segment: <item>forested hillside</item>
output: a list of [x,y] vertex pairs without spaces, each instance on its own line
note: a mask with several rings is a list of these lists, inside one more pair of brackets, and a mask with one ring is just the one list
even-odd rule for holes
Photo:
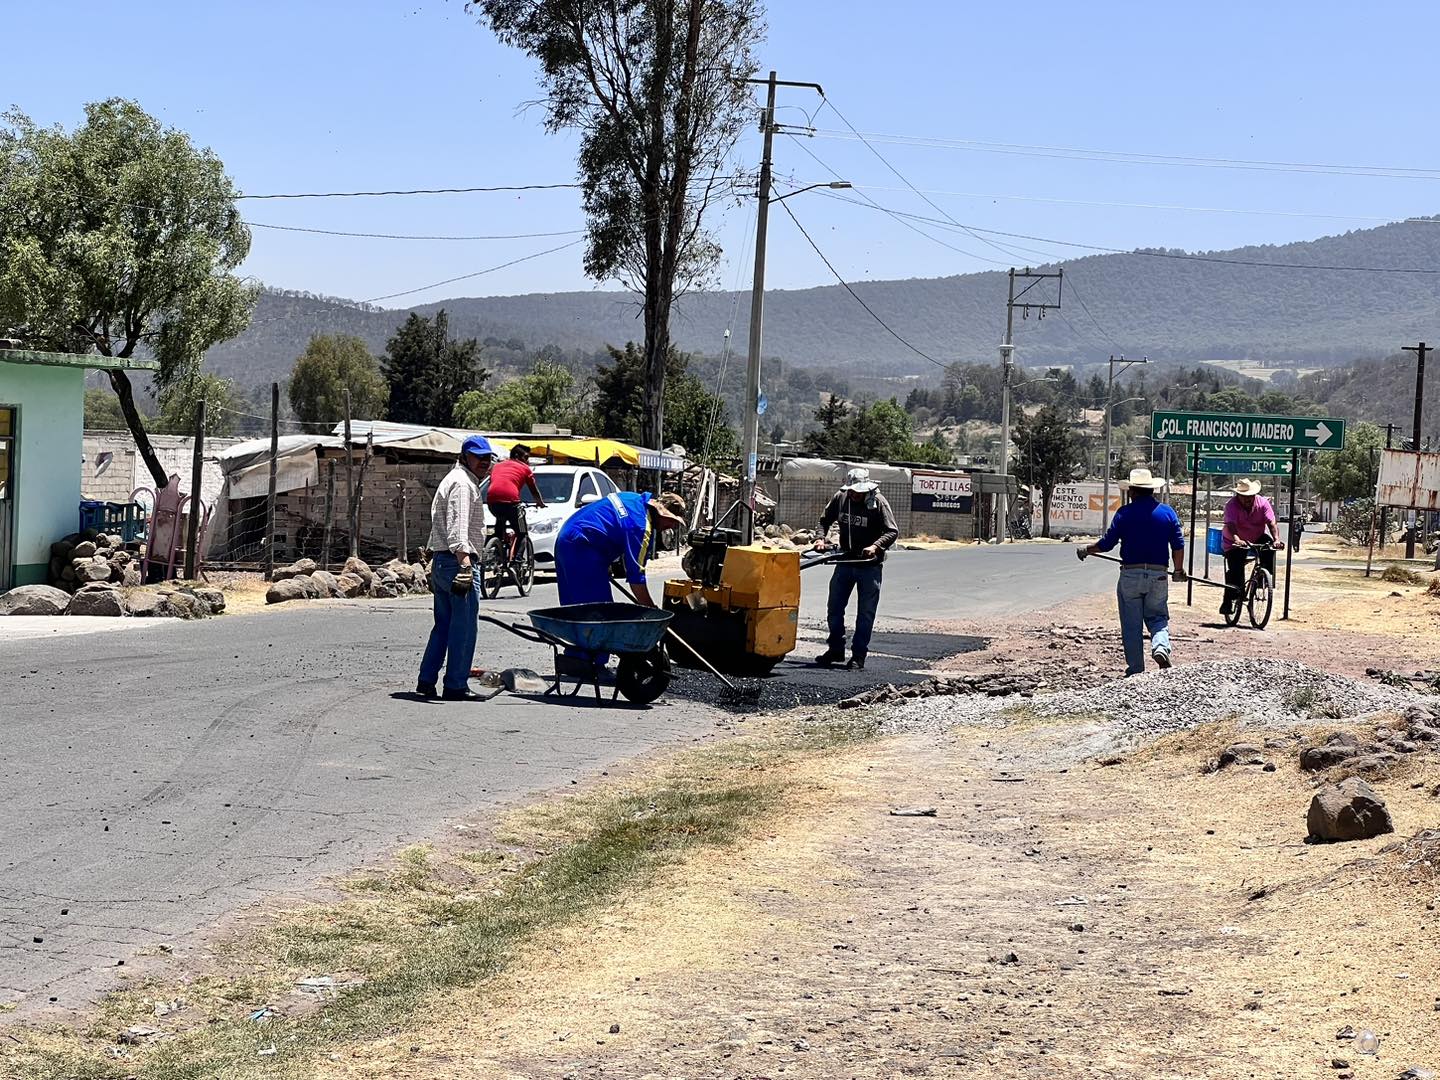
[[[1264,357],[1284,362],[1331,363],[1389,352],[1404,342],[1440,334],[1440,221],[1427,218],[1305,242],[1204,254],[1221,262],[1172,257],[1181,252],[1097,255],[1066,261],[1067,290],[1060,316],[1017,321],[1020,353],[1029,366],[1096,360],[1117,351],[1183,361]],[[586,351],[636,338],[641,329],[634,303],[622,292],[600,291],[449,300],[390,312],[305,295],[265,293],[246,333],[210,352],[212,369],[248,386],[285,375],[313,332],[344,332],[359,335],[378,351],[410,309],[426,314],[444,306],[455,334]],[[895,340],[838,286],[767,293],[765,352],[797,364],[869,373],[936,375],[939,370]],[[991,361],[1003,329],[1006,283],[1003,271],[944,278],[861,283],[854,286],[867,303],[906,339],[940,361]],[[749,294],[714,292],[687,296],[678,306],[673,329],[680,348],[718,354],[729,326],[743,352]],[[1409,268],[1432,271],[1424,274],[1278,268],[1276,262],[1332,267]]]

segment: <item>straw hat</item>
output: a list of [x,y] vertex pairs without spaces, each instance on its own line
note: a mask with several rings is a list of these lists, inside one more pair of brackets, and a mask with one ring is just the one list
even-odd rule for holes
[[1262,489],[1262,485],[1256,480],[1247,478],[1238,481],[1234,486],[1235,494],[1242,496],[1254,496],[1259,494]]
[[1150,469],[1141,467],[1130,470],[1128,481],[1121,481],[1121,487],[1146,489],[1158,491],[1166,486],[1166,479],[1153,477]]

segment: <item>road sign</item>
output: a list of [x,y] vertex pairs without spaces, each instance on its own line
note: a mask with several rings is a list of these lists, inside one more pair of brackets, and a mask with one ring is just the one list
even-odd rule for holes
[[1209,444],[1243,444],[1270,448],[1339,450],[1346,442],[1346,421],[1333,418],[1297,417],[1219,413],[1201,413],[1158,411],[1152,414],[1151,439],[1160,443]]
[[1271,456],[1253,457],[1242,457],[1202,456],[1199,463],[1199,473],[1204,474],[1237,475],[1289,475],[1292,470],[1292,463],[1288,457]]
[[1271,456],[1289,458],[1290,452],[1288,448],[1280,447],[1222,443],[1201,443],[1198,447],[1202,459],[1209,456],[1234,457],[1266,457]]

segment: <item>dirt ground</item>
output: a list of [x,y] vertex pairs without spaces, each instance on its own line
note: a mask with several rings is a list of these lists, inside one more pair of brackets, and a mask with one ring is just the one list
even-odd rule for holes
[[[501,980],[437,1004],[421,1026],[334,1056],[325,1076],[522,1078],[1025,1077],[1394,1077],[1411,1064],[1440,1070],[1439,844],[1417,854],[1396,842],[1440,823],[1440,757],[1417,758],[1375,785],[1391,807],[1396,835],[1344,845],[1306,845],[1304,818],[1316,780],[1298,769],[1295,738],[1266,752],[1277,767],[1202,771],[1237,732],[1220,725],[1165,739],[1109,768],[1075,757],[1067,725],[1025,723],[874,740],[815,763],[771,822],[737,849],[706,855],[605,915],[536,946]],[[1366,667],[1430,664],[1440,602],[1419,588],[1360,583],[1307,569],[1296,582],[1294,619],[1265,631],[1221,630],[1210,606],[1177,609],[1178,662],[1232,655],[1283,656],[1362,677]],[[992,631],[992,648],[952,662],[967,671],[1041,663],[1076,680],[1112,675],[1120,652],[1106,603],[1091,601]],[[1369,1028],[1381,1039],[1377,1056],[1358,1052],[1352,1034]],[[935,817],[893,817],[892,808],[932,805]]]

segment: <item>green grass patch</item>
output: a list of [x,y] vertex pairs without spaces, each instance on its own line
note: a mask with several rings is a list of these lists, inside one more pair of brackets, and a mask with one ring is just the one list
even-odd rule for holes
[[[479,984],[502,970],[528,939],[591,914],[700,850],[731,844],[780,805],[796,783],[789,765],[869,736],[872,726],[812,723],[781,732],[734,740],[676,756],[653,777],[535,806],[510,823],[509,838],[534,857],[488,849],[447,855],[421,844],[399,852],[394,866],[343,881],[347,898],[337,903],[308,905],[220,948],[220,971],[170,987],[149,983],[108,996],[84,1029],[19,1030],[19,1044],[0,1049],[0,1073],[26,1080],[61,1077],[71,1080],[205,1080],[310,1076],[318,1053],[397,1031],[417,1016],[434,994]],[[296,979],[331,974],[344,988],[308,1016],[251,1018],[261,1008],[297,1000]],[[172,1034],[112,1057],[118,1033],[133,1024],[149,1024]],[[180,1013],[155,1019],[154,1002],[180,997],[187,1005]]]

